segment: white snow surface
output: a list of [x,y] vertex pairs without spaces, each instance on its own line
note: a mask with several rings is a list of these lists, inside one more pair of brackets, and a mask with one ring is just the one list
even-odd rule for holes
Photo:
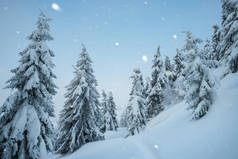
[[238,73],[229,75],[221,81],[221,86],[217,91],[217,96],[215,102],[212,106],[207,115],[197,121],[191,120],[192,116],[190,112],[186,110],[187,105],[183,102],[168,108],[148,123],[146,129],[138,135],[126,138],[124,138],[125,134],[125,129],[120,129],[116,133],[110,132],[106,134],[106,140],[87,144],[72,154],[69,154],[62,157],[58,155],[50,158],[59,159],[137,159],[238,159],[238,129],[237,125],[238,119],[238,104],[237,100],[238,94]]

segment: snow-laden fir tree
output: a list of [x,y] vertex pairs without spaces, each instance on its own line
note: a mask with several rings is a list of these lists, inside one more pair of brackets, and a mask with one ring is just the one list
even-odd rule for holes
[[44,158],[46,153],[53,150],[52,142],[53,136],[53,126],[49,118],[54,116],[54,109],[52,100],[52,96],[56,94],[56,86],[52,80],[56,77],[52,70],[54,66],[51,59],[54,55],[52,51],[47,47],[46,42],[53,39],[49,33],[50,29],[48,23],[49,19],[41,12],[37,22],[37,28],[28,38],[31,42],[27,48],[24,51],[20,52],[20,62],[19,66],[11,71],[15,75],[7,81],[8,84],[6,88],[9,88],[13,90],[13,94],[11,94],[0,108],[0,159],[35,159]]
[[143,80],[141,72],[139,69],[134,69],[134,73],[131,77],[132,79],[132,86],[130,94],[129,102],[127,108],[127,113],[126,111],[127,117],[128,128],[130,135],[134,135],[139,133],[142,129],[143,130],[146,124],[145,105],[145,101],[144,97],[142,93],[143,89]]
[[174,61],[173,74],[174,72],[174,81],[180,77],[183,69],[185,68],[184,63],[184,58],[181,53],[182,52],[177,49],[176,52],[177,52],[173,59]]
[[[220,50],[219,45],[221,41],[221,32],[218,25],[214,25],[213,27],[213,31],[211,41],[212,48],[211,52],[212,58],[217,64],[220,59],[219,53],[219,51],[220,53],[219,48]],[[216,66],[217,68],[218,63]]]
[[194,37],[190,31],[186,31],[182,33],[184,33],[186,37],[185,42],[181,50],[180,50],[183,56],[183,61],[184,69],[183,69],[179,78],[176,82],[177,82],[177,87],[180,89],[181,93],[179,94],[183,94],[184,92],[184,96],[186,94],[186,90],[185,87],[184,82],[186,79],[184,72],[184,70],[191,61],[190,55],[196,54],[196,56],[200,56],[201,58],[201,52],[203,52],[199,49],[198,45],[202,43],[202,40],[198,38]]
[[211,68],[216,68],[218,64],[217,60],[213,57],[213,51],[212,53],[213,48],[211,43],[210,40],[207,39],[205,42],[205,44],[202,50],[201,49],[201,53],[199,53],[199,55],[203,64],[208,67]]
[[105,133],[106,129],[106,127],[104,117],[106,113],[107,107],[107,95],[103,89],[101,95],[100,110],[101,111],[103,118],[103,124],[101,128],[101,132]]
[[100,131],[102,124],[102,115],[99,106],[99,99],[98,101],[99,94],[96,88],[97,83],[92,67],[92,62],[90,58],[84,45],[82,45],[82,51],[77,62],[75,69],[75,76],[74,78],[67,87],[67,92],[65,95],[66,100],[64,106],[63,110],[61,111],[59,123],[59,136],[56,142],[56,152],[63,154],[74,151],[79,148],[86,143],[103,139],[104,137]]
[[151,83],[151,87],[155,87],[153,86],[158,82],[160,82],[162,88],[165,88],[166,86],[166,84],[167,80],[166,82],[165,71],[164,64],[162,59],[160,51],[160,47],[158,47],[157,50],[156,54],[155,54],[153,59],[152,62],[152,70]]
[[100,106],[103,117],[105,115],[107,106],[107,95],[105,91],[103,89],[101,95],[101,99]]
[[167,86],[166,84],[167,89],[169,89],[173,87],[174,81],[174,75],[175,77],[173,70],[173,65],[172,65],[168,56],[166,56],[165,59],[164,68],[165,66],[165,75],[167,79],[166,82],[167,80]]
[[202,63],[198,55],[193,52],[190,52],[189,58],[190,62],[189,63],[184,71],[185,77],[186,78],[185,83],[187,93],[185,97],[185,100],[188,105],[188,109],[193,111],[192,112],[193,116],[192,119],[199,119],[205,115],[206,115],[209,110],[210,107],[213,103],[214,99],[215,89],[214,91],[215,82],[214,78],[209,69],[209,68]]
[[188,109],[191,109],[193,114],[193,119],[198,119],[204,116],[208,111],[213,102],[213,98],[214,92],[215,81],[208,67],[201,62],[202,52],[199,50],[198,45],[202,41],[199,39],[194,37],[191,32],[186,32],[186,39],[183,48],[184,53],[186,62],[186,66],[183,72],[184,80],[185,78],[184,84],[186,92],[185,100],[188,105]]
[[[198,55],[199,54],[199,50],[198,46],[201,42],[202,44],[202,40],[198,38],[195,38],[190,31],[184,31],[186,32],[182,32],[186,35],[185,44],[184,44],[182,49],[180,50],[183,52],[185,59],[186,60],[188,60],[185,58],[190,56],[186,56],[190,53],[193,52],[193,53]],[[190,60],[190,58],[188,59],[189,60]]]
[[151,89],[150,82],[151,84],[151,81],[149,77],[147,77],[144,84],[143,93],[145,99],[148,97],[150,89]]
[[168,56],[166,56],[165,59],[165,71],[173,72],[172,71],[172,65]]
[[112,93],[113,92],[109,92],[106,104],[104,118],[104,122],[106,129],[106,131],[113,131],[117,130],[118,126],[117,120],[116,109],[116,105],[114,101],[114,99]]
[[163,99],[162,89],[166,88],[167,81],[166,79],[163,62],[160,53],[160,48],[159,46],[156,53],[154,56],[152,68],[152,75],[151,79],[150,90],[148,95],[146,99],[146,103],[147,107],[146,113],[147,119],[150,119],[159,114],[160,112],[164,110],[164,107],[162,103]]
[[220,53],[219,53],[221,57],[220,62],[225,68],[225,71],[223,75],[224,76],[230,73],[234,73],[238,71],[238,1],[236,0],[222,0],[222,34],[221,32],[222,40],[220,46]]

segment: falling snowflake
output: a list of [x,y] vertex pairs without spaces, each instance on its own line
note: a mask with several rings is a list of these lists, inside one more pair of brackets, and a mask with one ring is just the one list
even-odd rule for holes
[[144,1],[144,5],[148,5],[148,2],[146,1]]
[[165,17],[161,17],[161,20],[164,21],[165,21]]
[[177,35],[175,34],[173,35],[173,39],[177,40],[175,39],[177,39]]
[[16,34],[20,34],[20,31],[16,31]]
[[147,56],[143,55],[145,56],[142,56],[142,60],[145,62],[149,61],[148,60]]
[[119,46],[121,44],[119,42],[115,42],[115,46]]
[[154,145],[154,148],[157,149],[158,149],[158,145]]
[[61,9],[58,4],[54,3],[53,2],[51,6],[53,10],[60,11]]

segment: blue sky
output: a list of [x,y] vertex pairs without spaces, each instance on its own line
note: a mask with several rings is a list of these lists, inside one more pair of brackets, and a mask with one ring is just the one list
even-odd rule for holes
[[[4,87],[6,82],[11,76],[10,69],[15,68],[18,64],[18,52],[22,51],[30,42],[25,38],[33,31],[40,9],[49,17],[53,19],[50,23],[52,36],[56,39],[48,43],[49,47],[54,51],[56,56],[53,60],[56,65],[55,72],[58,78],[56,82],[59,87],[58,93],[55,98],[56,110],[60,110],[64,102],[63,95],[66,92],[64,88],[73,77],[73,70],[72,65],[75,64],[81,49],[81,41],[85,44],[92,59],[95,73],[99,85],[99,89],[103,88],[108,91],[112,91],[118,106],[123,107],[127,104],[130,82],[129,76],[131,75],[133,68],[138,67],[142,70],[145,77],[150,75],[151,59],[156,50],[157,46],[160,45],[162,55],[172,57],[175,53],[176,48],[181,48],[184,38],[182,31],[188,30],[192,31],[194,35],[203,39],[209,38],[212,32],[212,25],[220,23],[221,5],[219,0],[119,0],[36,0],[0,0],[0,88]],[[11,91],[2,89],[0,91],[0,104],[2,104]],[[147,56],[148,62],[142,60],[142,56]],[[52,3],[58,4],[52,9]]]

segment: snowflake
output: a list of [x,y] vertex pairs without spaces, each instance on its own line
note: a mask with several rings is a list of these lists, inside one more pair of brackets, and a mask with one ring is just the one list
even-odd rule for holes
[[121,44],[119,42],[115,42],[115,46],[119,46]]
[[147,56],[143,55],[142,58],[143,61],[145,62],[149,61],[148,60]]
[[53,2],[51,6],[53,10],[60,11],[61,9],[58,4],[54,3]]
[[154,148],[157,149],[158,149],[158,145],[154,145]]
[[173,35],[173,39],[177,40],[175,39],[177,39],[177,35],[175,34]]

